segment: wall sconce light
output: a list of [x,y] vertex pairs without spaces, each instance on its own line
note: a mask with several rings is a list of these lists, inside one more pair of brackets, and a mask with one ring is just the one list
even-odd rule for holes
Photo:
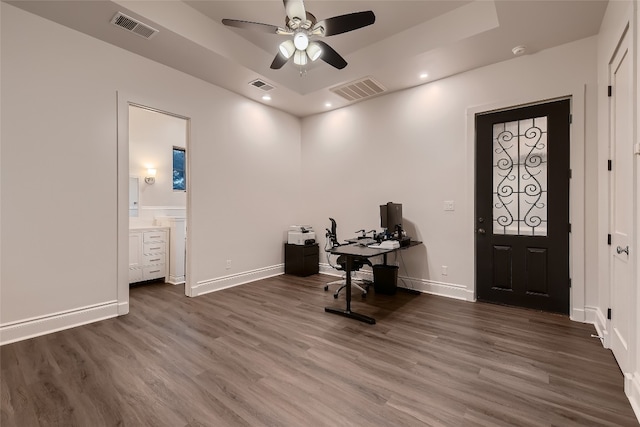
[[148,168],[147,171],[147,175],[145,178],[145,183],[151,185],[155,183],[155,178],[157,170],[154,168]]

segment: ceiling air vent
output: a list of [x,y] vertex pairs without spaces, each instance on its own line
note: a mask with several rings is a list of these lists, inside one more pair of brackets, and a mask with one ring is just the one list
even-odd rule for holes
[[344,98],[349,101],[355,101],[359,100],[380,94],[386,91],[385,88],[371,77],[367,77],[338,87],[331,88],[330,91]]
[[120,12],[119,12],[112,18],[111,23],[126,30],[144,38],[149,39],[159,32],[155,29],[143,23]]
[[275,87],[272,85],[267,83],[262,80],[258,79],[249,82],[250,86],[251,85],[266,92],[273,90]]

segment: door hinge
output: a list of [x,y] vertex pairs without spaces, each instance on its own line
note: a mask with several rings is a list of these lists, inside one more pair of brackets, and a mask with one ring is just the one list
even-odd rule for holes
[[573,287],[572,286],[572,280],[573,279],[569,278],[568,281],[569,288]]
[[612,160],[607,160],[607,165],[608,171],[612,171]]
[[569,169],[569,179],[572,179],[572,169]]
[[607,311],[607,319],[610,320],[611,320],[612,316],[612,312],[611,308],[608,308]]
[[607,237],[607,244],[610,245],[611,245],[612,241],[612,237],[611,234],[608,234]]
[[570,222],[568,225],[568,232],[571,233],[572,231],[572,226]]
[[572,114],[569,114],[568,120],[570,125],[571,123],[572,125]]
[[608,97],[611,97],[612,95],[612,87],[610,84],[608,87]]

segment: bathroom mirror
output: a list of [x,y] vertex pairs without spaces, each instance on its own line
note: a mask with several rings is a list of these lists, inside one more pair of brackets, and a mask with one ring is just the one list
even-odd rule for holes
[[130,176],[129,181],[129,217],[139,217],[139,177],[134,176]]

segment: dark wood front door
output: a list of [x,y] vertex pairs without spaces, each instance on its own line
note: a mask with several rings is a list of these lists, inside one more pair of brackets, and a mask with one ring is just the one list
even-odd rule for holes
[[476,283],[478,300],[564,313],[569,312],[569,147],[570,100],[562,100],[504,111],[476,115]]

